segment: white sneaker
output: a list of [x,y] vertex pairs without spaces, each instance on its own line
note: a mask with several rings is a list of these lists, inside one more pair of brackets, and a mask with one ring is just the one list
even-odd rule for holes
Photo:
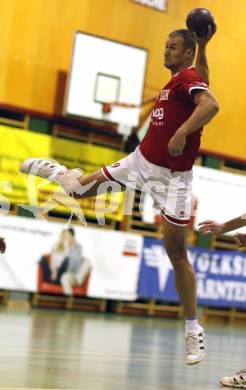
[[224,377],[220,379],[220,384],[224,386],[238,388],[246,388],[246,369],[244,369],[240,371],[233,376],[229,377]]
[[58,162],[47,159],[39,158],[31,158],[24,161],[23,162],[20,167],[20,172],[37,176],[44,178],[50,181],[55,181],[56,177],[59,173],[63,173],[67,171],[66,167],[58,163]]
[[205,335],[203,329],[202,329],[198,332],[200,333],[194,332],[187,332],[186,335],[186,344],[187,350],[186,363],[189,365],[195,364],[200,362],[205,356]]

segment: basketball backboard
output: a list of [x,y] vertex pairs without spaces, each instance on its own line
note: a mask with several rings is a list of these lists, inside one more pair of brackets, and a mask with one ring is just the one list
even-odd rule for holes
[[103,103],[109,103],[113,102],[140,106],[142,102],[147,60],[148,53],[146,49],[111,40],[101,37],[81,32],[75,32],[73,50],[70,70],[68,79],[64,109],[65,115],[71,115],[80,117],[84,117],[116,123],[124,123],[136,128],[139,124],[140,112],[140,107],[123,107],[119,105],[112,106],[111,110],[106,115],[103,111]]

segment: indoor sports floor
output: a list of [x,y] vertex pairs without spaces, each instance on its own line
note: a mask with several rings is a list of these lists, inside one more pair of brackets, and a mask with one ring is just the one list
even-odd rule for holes
[[183,390],[200,389],[212,390],[220,387],[218,382],[219,378],[233,373],[246,366],[245,346],[246,342],[246,332],[243,326],[219,325],[207,324],[206,329],[207,333],[208,351],[206,360],[195,366],[186,366],[184,362],[184,344],[183,321],[179,320],[159,319],[151,319],[143,317],[95,314],[67,311],[38,309],[27,311],[19,311],[1,308],[0,313],[0,334],[1,339],[0,360],[0,389],[65,389],[102,390]]

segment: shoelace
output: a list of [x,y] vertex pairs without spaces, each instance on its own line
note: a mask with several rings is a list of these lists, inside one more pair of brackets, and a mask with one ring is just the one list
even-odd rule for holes
[[198,335],[189,334],[188,336],[187,334],[187,352],[190,354],[197,354],[201,345],[199,342],[200,339]]

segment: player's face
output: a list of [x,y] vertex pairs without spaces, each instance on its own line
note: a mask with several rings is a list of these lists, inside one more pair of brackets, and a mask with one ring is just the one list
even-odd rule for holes
[[164,52],[164,66],[169,69],[171,70],[178,71],[184,65],[185,65],[188,58],[187,55],[187,51],[191,49],[188,49],[188,50],[184,48],[183,42],[183,38],[180,36],[175,36],[173,37],[169,36],[167,40]]

